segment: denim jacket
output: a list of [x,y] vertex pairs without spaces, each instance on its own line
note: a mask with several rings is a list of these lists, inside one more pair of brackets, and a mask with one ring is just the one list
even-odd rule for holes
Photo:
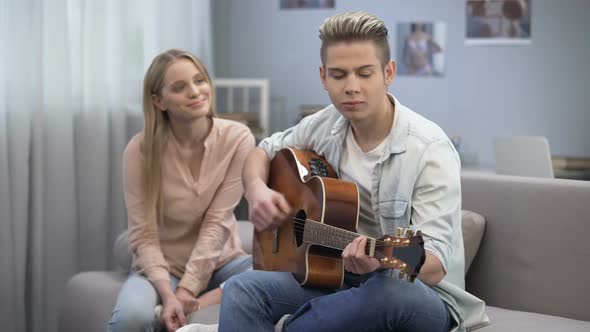
[[[384,234],[394,235],[397,226],[421,230],[425,241],[425,249],[439,259],[446,273],[444,279],[434,288],[446,304],[456,324],[452,331],[462,331],[487,325],[489,321],[486,315],[484,302],[464,290],[464,254],[461,217],[460,161],[457,153],[449,139],[440,127],[399,103],[393,96],[388,96],[395,106],[394,123],[386,141],[383,153],[372,174],[372,208]],[[271,159],[282,148],[289,147],[304,150],[312,150],[321,155],[339,172],[339,160],[349,122],[331,105],[310,116],[303,118],[299,124],[284,131],[276,133],[262,141],[259,145]]]

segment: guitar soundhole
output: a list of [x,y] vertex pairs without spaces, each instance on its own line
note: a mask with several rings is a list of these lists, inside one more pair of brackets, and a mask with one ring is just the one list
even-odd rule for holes
[[326,164],[320,159],[316,158],[312,158],[309,160],[310,170],[312,175],[315,176],[321,176],[325,177],[328,173]]
[[297,247],[301,246],[303,243],[303,235],[305,226],[305,222],[307,218],[307,215],[304,210],[299,210],[295,216],[294,225],[293,230],[294,228],[294,237]]

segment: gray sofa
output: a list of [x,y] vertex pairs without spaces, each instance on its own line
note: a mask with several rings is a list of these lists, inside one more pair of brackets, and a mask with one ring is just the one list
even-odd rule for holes
[[[488,303],[487,312],[493,323],[479,330],[483,332],[504,331],[590,331],[590,310],[585,305],[590,302],[590,285],[584,281],[590,273],[590,249],[583,241],[586,234],[590,232],[590,182],[567,180],[528,178],[464,172],[462,176],[463,206],[463,223],[467,272],[466,279],[468,290]],[[130,261],[130,257],[124,233],[115,244],[115,254],[121,269],[116,271],[102,271],[82,272],[72,277],[66,285],[63,303],[60,310],[59,331],[65,332],[82,331],[104,331],[119,289],[126,276]],[[212,323],[217,322],[219,315],[217,305],[203,309],[189,317],[190,322]],[[246,250],[250,252],[252,228],[248,222],[239,222],[241,236]]]
[[590,331],[590,285],[587,281],[590,274],[590,247],[586,242],[590,229],[590,181],[547,179],[464,172],[462,176],[463,208],[481,213],[486,218],[486,229],[477,255],[466,277],[466,287],[472,293],[486,301],[488,314],[493,323],[480,331]]

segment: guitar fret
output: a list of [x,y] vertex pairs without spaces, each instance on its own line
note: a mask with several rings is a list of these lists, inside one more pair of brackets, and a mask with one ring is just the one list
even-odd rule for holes
[[[350,243],[359,236],[359,234],[329,225],[313,221],[307,220],[304,227],[303,241],[308,243],[315,244],[335,249],[342,250]],[[368,238],[366,250],[367,254],[371,253],[370,247],[375,244],[376,239]]]

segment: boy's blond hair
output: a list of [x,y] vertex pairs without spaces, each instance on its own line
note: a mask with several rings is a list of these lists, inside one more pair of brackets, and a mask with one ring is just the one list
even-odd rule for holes
[[388,31],[382,19],[375,15],[364,12],[345,12],[327,18],[320,27],[319,36],[322,41],[321,50],[321,55],[322,65],[325,66],[327,48],[332,44],[340,42],[363,41],[372,41],[375,45],[383,67],[390,61],[390,49],[388,41]]

